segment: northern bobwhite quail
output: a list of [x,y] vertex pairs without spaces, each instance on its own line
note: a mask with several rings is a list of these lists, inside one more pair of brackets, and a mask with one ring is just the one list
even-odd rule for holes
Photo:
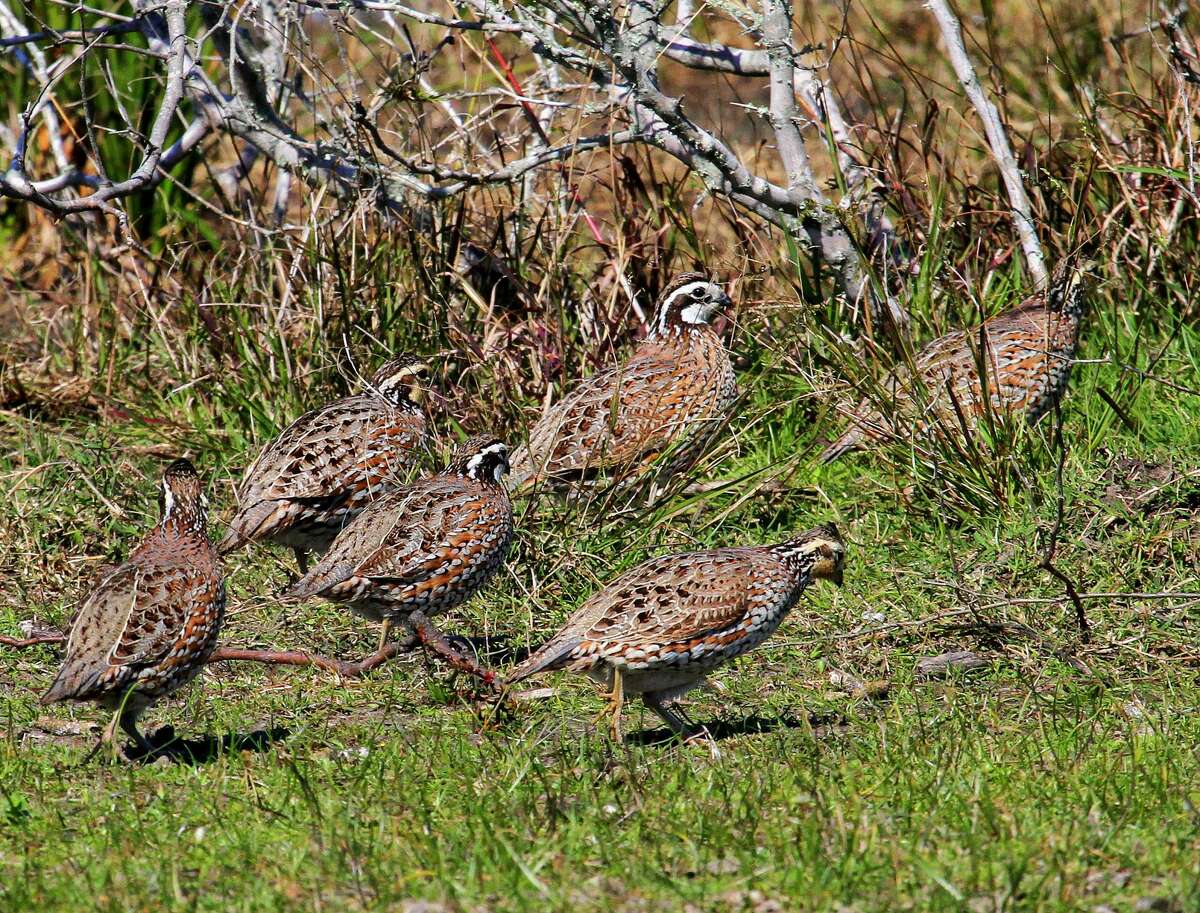
[[316,596],[347,605],[350,610],[368,619],[401,623],[428,645],[438,647],[440,637],[428,619],[466,601],[482,588],[504,562],[513,534],[511,503],[501,481],[509,466],[507,445],[492,436],[470,438],[458,447],[445,470],[392,492],[368,505],[337,537],[322,559],[280,597],[286,600],[301,600]]
[[465,241],[459,249],[458,264],[463,276],[484,302],[502,311],[512,312],[521,309],[530,292],[523,282],[509,267],[502,256],[498,255],[479,245]]
[[[956,410],[969,420],[978,420],[989,407],[998,415],[1023,412],[1030,425],[1051,409],[1066,391],[1086,304],[1086,272],[1089,264],[1061,262],[1045,293],[1032,296],[1015,308],[991,318],[976,330],[951,332],[927,344],[911,362],[919,381],[914,384],[913,373],[906,364],[890,373],[881,383],[880,395],[894,404],[895,421],[885,418],[869,398],[860,401],[852,417],[852,427],[822,452],[821,461],[829,462],[850,451],[872,444],[906,436],[906,432],[924,433],[931,424],[930,414],[957,424]],[[979,377],[982,364],[990,406],[985,403]],[[912,422],[908,429],[900,427],[900,422]],[[926,414],[913,415],[919,409]]]
[[263,450],[246,472],[238,493],[239,509],[217,547],[223,555],[251,541],[270,541],[293,548],[302,574],[307,570],[307,552],[323,553],[343,527],[369,503],[401,485],[426,444],[426,419],[421,407],[430,370],[426,363],[413,357],[400,357],[387,362],[374,373],[365,392],[335,401],[301,416]]
[[196,470],[187,460],[178,460],[166,468],[162,481],[160,521],[122,565],[106,571],[93,592],[79,605],[70,627],[62,668],[41,701],[44,705],[63,700],[94,701],[115,713],[101,740],[115,749],[117,725],[133,738],[144,754],[152,749],[137,729],[137,719],[150,705],[194,679],[214,649],[224,619],[225,593],[219,560],[207,534],[206,502]]
[[666,450],[674,454],[664,474],[686,467],[720,429],[737,395],[736,377],[726,349],[709,322],[732,302],[723,290],[699,273],[685,273],[675,278],[660,295],[652,330],[626,362],[586,379],[538,421],[513,456],[513,487],[526,487],[543,480],[555,485],[572,484],[602,472],[631,479],[640,475]]
[[776,630],[812,579],[825,578],[841,584],[845,547],[834,526],[824,525],[772,546],[724,548],[658,557],[639,565],[592,596],[569,618],[564,628],[508,676],[506,686],[546,671],[560,669],[584,673],[610,690],[608,707],[614,739],[620,740],[620,712],[625,693],[636,694],[680,736],[696,734],[668,703],[700,685],[711,670],[757,647]]

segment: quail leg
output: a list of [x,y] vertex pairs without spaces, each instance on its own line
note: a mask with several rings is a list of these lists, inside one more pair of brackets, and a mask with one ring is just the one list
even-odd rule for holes
[[390,618],[386,617],[381,622],[380,636],[376,653],[382,652],[387,644],[392,623]]
[[621,712],[624,696],[624,688],[620,669],[613,667],[612,676],[611,691],[606,696],[606,705],[596,719],[597,723],[607,717],[609,721],[610,730],[613,740],[619,744],[623,741],[620,725]]
[[706,727],[694,723],[681,708],[671,709],[656,693],[644,693],[642,696],[644,704],[664,721],[685,744],[706,744],[713,758],[716,759],[720,757],[719,749]]
[[88,760],[101,750],[106,750],[114,761],[129,761],[134,760],[122,745],[118,730],[122,730],[133,738],[142,757],[153,751],[153,747],[136,728],[136,714],[131,714],[125,706],[119,706],[115,710],[109,722],[104,729],[96,747],[88,756]]
[[647,692],[642,695],[643,703],[661,719],[665,722],[672,731],[682,739],[686,739],[694,733],[694,729],[679,715],[666,705],[656,693]]
[[612,705],[612,716],[611,723],[613,740],[619,744],[624,740],[621,729],[621,714],[624,695],[624,688],[621,673],[619,669],[614,668],[613,683],[613,688],[610,698]]
[[88,756],[88,760],[102,750],[106,751],[109,755],[110,760],[115,761],[128,759],[121,747],[119,737],[117,733],[122,710],[118,707],[113,713],[109,722],[105,727],[97,744],[93,750]]
[[126,734],[132,738],[140,751],[143,758],[155,750],[151,742],[142,735],[138,729],[136,723],[139,713],[126,707],[119,717],[119,724]]

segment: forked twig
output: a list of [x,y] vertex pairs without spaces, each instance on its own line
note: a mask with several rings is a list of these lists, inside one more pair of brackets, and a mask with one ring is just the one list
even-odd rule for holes
[[1058,450],[1058,460],[1055,473],[1056,501],[1056,516],[1042,560],[1039,567],[1061,582],[1064,586],[1067,596],[1073,605],[1082,643],[1086,644],[1091,642],[1091,630],[1083,602],[1072,580],[1062,571],[1055,566],[1054,561],[1060,532],[1064,519],[1064,502],[1063,475],[1066,453],[1066,447],[1062,432],[1062,419],[1059,405],[1056,401],[1054,405],[1054,443]]

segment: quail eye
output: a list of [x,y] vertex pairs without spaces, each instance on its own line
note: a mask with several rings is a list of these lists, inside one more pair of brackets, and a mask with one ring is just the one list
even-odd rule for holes
[[691,297],[699,301],[706,297],[705,291],[701,288],[697,288],[691,293]]

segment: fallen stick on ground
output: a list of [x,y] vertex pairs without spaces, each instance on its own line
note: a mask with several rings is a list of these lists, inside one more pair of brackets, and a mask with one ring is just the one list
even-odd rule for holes
[[24,638],[17,638],[0,635],[0,645],[15,648],[26,648],[44,644],[56,644],[65,641],[65,635],[58,633],[43,633]]
[[261,650],[232,647],[218,647],[209,658],[208,662],[242,661],[255,662],[272,665],[283,665],[301,667],[312,666],[335,673],[344,678],[358,678],[403,652],[408,652],[406,645],[399,643],[390,643],[381,650],[371,654],[358,662],[341,660],[316,654],[311,654],[300,651],[283,651]]
[[[358,661],[348,661],[300,651],[282,651],[219,646],[208,659],[209,663],[239,661],[300,667],[314,666],[346,678],[358,678],[399,655],[412,651],[416,645],[408,642],[394,642]],[[445,660],[454,668],[475,676],[490,684],[494,681],[494,673],[483,667],[453,648],[442,634],[426,624],[420,624],[417,631],[421,646]],[[60,644],[66,640],[64,633],[44,632],[27,638],[17,638],[0,635],[0,645],[18,649],[50,644]]]
[[[242,661],[301,667],[312,666],[333,672],[345,678],[359,677],[397,656],[412,649],[409,645],[397,642],[390,644],[359,661],[347,661],[299,651],[282,651],[229,647],[218,647],[209,658],[208,662]],[[25,638],[19,638],[0,635],[0,646],[21,649],[42,645],[61,644],[66,640],[66,635],[58,632],[44,632]]]

